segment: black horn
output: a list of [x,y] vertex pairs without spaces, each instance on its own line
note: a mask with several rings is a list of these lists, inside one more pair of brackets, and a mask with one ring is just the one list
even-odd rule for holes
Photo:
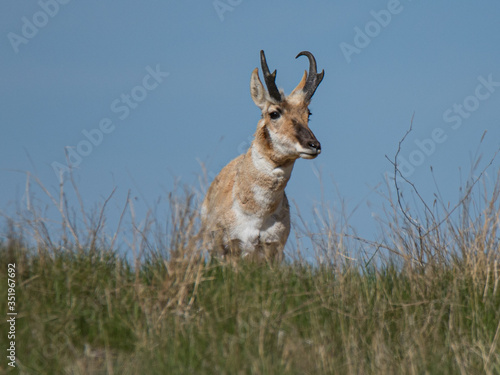
[[263,71],[264,79],[270,95],[275,101],[281,102],[282,98],[280,93],[277,87],[275,82],[276,76],[276,70],[271,74],[268,67],[263,49],[260,52],[262,71]]
[[313,55],[308,51],[302,51],[295,57],[297,58],[301,56],[306,56],[309,60],[310,66],[309,71],[305,85],[302,90],[305,94],[305,97],[308,102],[311,99],[322,80],[324,76],[324,70],[318,74],[317,71],[317,66],[316,61]]

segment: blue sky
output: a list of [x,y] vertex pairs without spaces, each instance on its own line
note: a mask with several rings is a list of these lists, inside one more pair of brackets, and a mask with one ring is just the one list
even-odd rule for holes
[[[294,59],[299,51],[310,50],[326,74],[311,103],[311,128],[322,145],[322,155],[313,161],[298,160],[286,192],[306,216],[322,195],[331,206],[353,212],[349,222],[360,233],[370,236],[375,225],[371,215],[382,215],[381,187],[385,172],[392,169],[384,155],[393,156],[415,112],[413,128],[400,153],[408,176],[428,200],[437,190],[430,169],[431,165],[444,201],[457,202],[459,185],[466,178],[483,133],[488,131],[479,149],[484,167],[500,145],[500,3],[492,1],[473,2],[400,0],[380,1],[267,1],[230,0],[194,2],[113,0],[109,1],[43,0],[33,3],[7,0],[0,4],[0,210],[10,214],[23,205],[26,177],[21,171],[32,171],[53,192],[59,184],[52,165],[65,165],[65,148],[74,155],[75,179],[87,205],[92,207],[117,188],[108,216],[116,220],[129,189],[135,197],[139,212],[144,213],[161,196],[172,190],[176,183],[197,185],[203,161],[211,178],[231,159],[246,149],[261,114],[249,96],[250,71],[259,66],[259,51],[264,48],[270,68],[277,69],[277,84],[290,93],[308,67],[307,58]],[[488,170],[487,179],[493,181],[500,166],[500,158]],[[317,176],[319,170],[323,177],[322,189]]]

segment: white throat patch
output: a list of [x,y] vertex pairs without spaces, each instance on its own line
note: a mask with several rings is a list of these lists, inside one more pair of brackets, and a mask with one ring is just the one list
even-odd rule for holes
[[272,163],[263,156],[257,149],[253,144],[251,150],[251,155],[253,164],[258,171],[264,174],[269,175],[274,177],[283,178],[289,179],[293,168],[294,163],[290,163],[287,167],[274,167]]

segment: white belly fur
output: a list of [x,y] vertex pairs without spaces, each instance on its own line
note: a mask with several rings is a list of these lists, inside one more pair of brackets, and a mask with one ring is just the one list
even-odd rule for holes
[[284,205],[283,201],[272,214],[264,216],[251,215],[244,212],[236,201],[233,206],[233,211],[235,214],[235,222],[230,234],[231,240],[239,240],[243,255],[251,253],[265,245],[276,244],[281,251],[287,238],[289,229],[288,228],[289,218],[288,205]]

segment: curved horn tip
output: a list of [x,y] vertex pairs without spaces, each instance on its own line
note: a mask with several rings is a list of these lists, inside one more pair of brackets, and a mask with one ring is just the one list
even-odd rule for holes
[[313,55],[308,51],[303,51],[298,54],[297,55],[295,58],[297,58],[301,56]]
[[313,66],[315,71],[316,69],[316,60],[314,56],[311,52],[307,51],[301,51],[296,57],[296,59],[301,56],[306,56],[308,59],[312,68]]
[[317,71],[317,67],[316,60],[314,56],[311,52],[307,51],[302,51],[295,57],[297,58],[301,56],[306,56],[309,61],[309,73],[307,77],[307,81],[305,83],[303,90],[305,92],[306,96],[305,95],[306,100],[310,100],[314,94],[317,88],[323,79],[324,74],[324,70],[318,74]]

